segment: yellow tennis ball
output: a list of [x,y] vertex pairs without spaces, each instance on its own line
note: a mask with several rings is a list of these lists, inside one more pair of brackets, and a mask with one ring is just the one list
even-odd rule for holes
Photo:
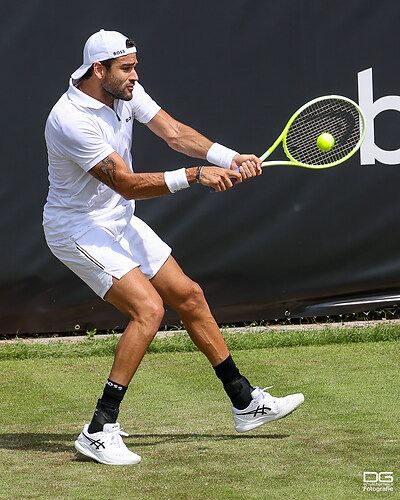
[[320,150],[325,151],[325,152],[329,151],[333,148],[335,141],[333,136],[329,133],[323,133],[318,137],[317,142],[317,144]]

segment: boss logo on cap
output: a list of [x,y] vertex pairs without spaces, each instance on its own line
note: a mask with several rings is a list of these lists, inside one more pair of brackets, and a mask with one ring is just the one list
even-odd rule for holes
[[114,51],[113,54],[114,56],[118,56],[124,54],[126,52],[123,48],[122,50]]

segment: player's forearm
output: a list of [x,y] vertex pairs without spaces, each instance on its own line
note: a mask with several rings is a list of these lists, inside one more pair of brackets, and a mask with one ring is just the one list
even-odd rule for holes
[[172,118],[168,113],[161,109],[150,122],[145,125],[158,136],[162,138],[172,149],[189,156],[197,158],[205,159],[208,151],[212,144],[212,142],[204,136],[189,126]]
[[153,198],[176,192],[198,182],[196,178],[196,173],[197,167],[185,168],[172,171],[153,173],[134,173],[128,174],[117,183],[114,188],[120,195],[129,200],[133,199],[137,200]]
[[177,130],[175,135],[168,139],[167,144],[173,149],[181,153],[194,158],[206,159],[209,150],[213,143],[200,133],[188,126],[178,122],[177,126]]
[[239,154],[235,151],[213,142],[191,127],[176,120],[163,110],[160,110],[154,118],[146,124],[150,130],[167,142],[168,145],[173,149],[188,156],[197,158],[206,159],[212,164],[227,168],[237,168],[233,164],[233,158]]
[[188,156],[204,159],[207,159],[210,163],[228,169],[237,167],[232,167],[233,159],[240,154],[236,151],[222,145],[211,141],[186,125],[180,124],[183,128],[182,133],[168,143],[172,148]]
[[152,173],[136,174],[132,173],[123,175],[114,186],[114,189],[126,199],[133,199],[137,200],[153,198],[185,189],[196,183],[200,183],[210,187],[217,191],[224,191],[233,186],[234,182],[241,182],[241,174],[216,167],[201,167],[195,167],[183,168],[162,173]]
[[125,179],[121,180],[115,188],[116,191],[127,200],[137,200],[154,198],[171,193],[170,192],[165,182],[163,172],[159,172],[155,173],[135,173],[127,175]]

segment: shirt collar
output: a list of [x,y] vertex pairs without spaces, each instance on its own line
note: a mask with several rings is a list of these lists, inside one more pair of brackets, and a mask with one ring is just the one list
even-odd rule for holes
[[[111,109],[107,105],[83,92],[73,84],[73,81],[71,77],[69,84],[69,87],[67,93],[68,98],[78,105],[94,109],[100,109],[104,107]],[[116,103],[117,107],[119,103]]]

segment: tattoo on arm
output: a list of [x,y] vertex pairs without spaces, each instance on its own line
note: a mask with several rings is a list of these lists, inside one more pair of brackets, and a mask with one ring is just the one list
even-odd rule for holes
[[102,182],[115,191],[116,171],[116,164],[113,158],[107,157],[94,167],[90,172],[96,179]]

